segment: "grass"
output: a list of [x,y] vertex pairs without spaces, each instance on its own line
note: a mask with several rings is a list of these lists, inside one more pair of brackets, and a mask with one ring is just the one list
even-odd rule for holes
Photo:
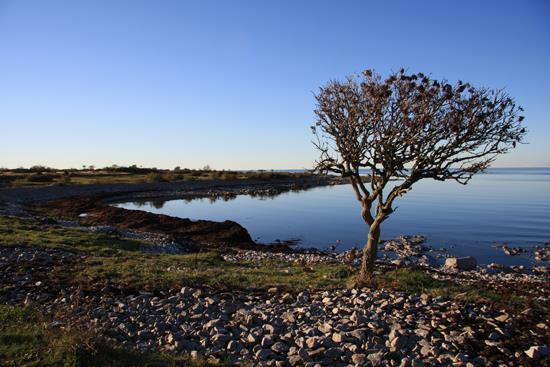
[[[343,265],[327,264],[300,264],[283,261],[263,260],[254,262],[234,263],[224,261],[219,252],[208,252],[182,255],[148,254],[136,251],[141,244],[110,235],[96,234],[80,230],[51,226],[7,216],[0,216],[0,246],[25,246],[55,248],[87,253],[87,258],[61,266],[45,274],[47,285],[63,287],[73,284],[114,285],[131,290],[145,290],[154,291],[184,286],[201,287],[212,287],[231,290],[266,290],[275,286],[281,290],[297,292],[306,289],[328,289],[348,286],[356,274]],[[205,367],[215,365],[204,359],[192,360],[184,356],[172,356],[160,353],[144,353],[107,343],[96,335],[75,325],[68,329],[50,327],[47,318],[36,310],[30,308],[0,304],[0,366],[18,367],[59,366],[67,367],[78,366],[151,366],[167,367],[174,366]],[[377,280],[379,286],[417,294],[426,293],[433,296],[445,296],[461,302],[492,302],[506,306],[523,306],[525,299],[513,294],[498,294],[490,290],[434,279],[428,274],[414,269],[400,269],[379,274]],[[5,288],[0,280],[0,296],[10,291],[9,286]]]
[[134,287],[138,289],[164,289],[184,286],[199,287],[212,287],[228,289],[245,289],[266,290],[275,286],[281,290],[296,291],[307,289],[324,289],[338,287],[345,287],[352,275],[344,266],[320,264],[309,267],[282,261],[266,261],[242,263],[233,263],[224,261],[219,253],[212,252],[185,255],[137,255],[131,254],[114,257],[90,257],[76,269],[75,276],[79,281],[105,282],[126,287]]
[[436,297],[441,296],[468,303],[489,302],[494,302],[506,306],[516,307],[521,306],[525,303],[525,298],[517,295],[505,295],[497,293],[491,290],[473,286],[460,284],[448,281],[439,280],[435,279],[425,272],[408,268],[402,268],[379,275],[377,279],[379,286],[389,287],[410,293],[420,294],[423,293]]
[[267,289],[273,287],[290,290],[308,288],[327,288],[345,285],[352,274],[343,266],[321,264],[311,267],[280,261],[262,261],[258,263],[232,263],[224,261],[219,253],[211,252],[184,255],[148,254],[137,251],[143,244],[137,241],[122,239],[115,236],[56,226],[45,226],[39,223],[8,216],[0,216],[0,246],[22,246],[51,248],[88,253],[89,257],[75,264],[75,268],[67,269],[68,274],[50,274],[57,278],[67,278],[77,282],[108,282],[115,285],[145,289],[163,289],[187,285],[196,287],[203,286],[221,287],[235,289]]
[[[304,265],[284,261],[264,260],[257,262],[232,263],[224,261],[218,252],[209,252],[180,255],[158,254],[148,254],[137,251],[142,243],[135,241],[122,239],[112,235],[98,234],[80,230],[53,226],[45,226],[39,223],[26,221],[15,217],[0,216],[0,246],[25,246],[55,248],[87,253],[87,257],[83,260],[75,263],[68,269],[61,269],[49,275],[60,283],[67,281],[88,283],[107,283],[129,288],[155,290],[181,287],[182,286],[264,290],[274,287],[284,290],[295,291],[306,289],[327,289],[346,286],[352,282],[355,274],[343,265],[327,264]],[[425,293],[435,296],[444,296],[465,302],[484,302],[489,301],[512,306],[520,306],[525,302],[525,298],[512,294],[500,294],[484,288],[435,279],[425,272],[411,269],[400,269],[379,274],[377,280],[380,287],[389,287],[411,293]]]
[[156,353],[144,353],[130,349],[115,347],[102,341],[96,335],[90,335],[89,331],[85,331],[74,329],[68,330],[48,327],[47,319],[36,310],[20,306],[0,305],[0,366],[27,367],[50,367],[59,366],[65,367],[80,366],[84,367],[115,366],[130,366],[165,367],[176,366],[205,367],[214,365],[203,359],[192,360],[184,356],[179,357]]
[[114,169],[88,170],[60,170],[44,168],[40,170],[19,169],[11,170],[0,170],[0,187],[34,187],[58,185],[114,184],[119,183],[173,182],[182,181],[232,180],[251,180],[255,179],[268,180],[273,180],[306,177],[312,177],[311,173],[297,173],[262,171],[224,171],[206,169],[198,170],[185,169],[171,170],[166,170],[151,168],[139,168],[121,167]]
[[72,251],[90,252],[108,254],[114,254],[121,250],[128,251],[136,251],[144,244],[137,241],[122,239],[112,235],[100,234],[90,232],[72,228],[66,228],[59,226],[46,226],[37,222],[23,220],[19,218],[10,216],[0,216],[0,246],[26,246],[54,248]]

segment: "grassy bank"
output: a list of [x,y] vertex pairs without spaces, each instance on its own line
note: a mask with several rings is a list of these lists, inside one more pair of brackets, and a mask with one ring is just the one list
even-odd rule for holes
[[[343,265],[329,264],[302,264],[283,261],[267,260],[236,263],[224,261],[221,254],[217,252],[208,252],[180,255],[158,254],[147,254],[137,250],[144,244],[137,241],[122,239],[116,236],[101,234],[26,221],[16,217],[0,216],[0,246],[22,246],[52,248],[82,253],[88,255],[83,259],[60,268],[47,275],[52,283],[60,284],[67,281],[90,284],[107,284],[127,288],[155,290],[185,286],[248,290],[266,290],[273,287],[289,291],[299,291],[305,289],[326,289],[349,286],[353,281],[356,272]],[[521,305],[524,301],[523,297],[508,294],[504,296],[487,289],[435,279],[425,272],[411,269],[399,269],[382,273],[377,276],[377,283],[379,287],[391,288],[417,294],[424,293],[434,296],[444,296],[466,302],[495,302],[512,306]]]
[[[186,286],[218,289],[262,292],[274,287],[282,291],[298,292],[306,289],[315,290],[347,287],[353,282],[356,272],[343,265],[329,264],[308,264],[270,260],[237,263],[224,261],[220,252],[206,252],[181,255],[147,254],[139,251],[140,242],[122,239],[115,236],[53,226],[6,216],[0,216],[0,245],[3,249],[18,246],[64,250],[86,255],[70,261],[54,262],[47,267],[29,262],[12,262],[8,268],[0,269],[0,301],[19,288],[13,280],[20,274],[32,272],[33,282],[40,281],[48,286],[48,292],[55,293],[72,285],[80,285],[82,289],[93,291],[107,285],[129,293],[146,290],[154,292]],[[50,318],[31,308],[0,303],[0,366],[136,366],[183,366],[198,367],[224,364],[201,359],[192,360],[188,357],[141,352],[104,342],[101,337],[74,323],[68,328],[61,329],[51,324]],[[499,294],[489,289],[434,279],[425,272],[409,268],[382,272],[376,277],[377,287],[398,290],[413,294],[428,294],[432,296],[444,296],[460,302],[475,303],[492,303],[501,308],[525,307],[525,299],[514,294],[512,289],[508,294]]]
[[25,220],[11,216],[0,216],[0,246],[24,246],[48,248],[99,254],[114,254],[120,251],[136,251],[144,244],[137,241],[125,239],[110,235],[100,234],[90,232],[72,228],[66,228],[55,225],[47,225],[34,221]]

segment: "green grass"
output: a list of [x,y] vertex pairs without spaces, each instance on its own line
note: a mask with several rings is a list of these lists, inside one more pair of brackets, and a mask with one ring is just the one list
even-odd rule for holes
[[344,287],[353,275],[342,266],[322,264],[311,266],[304,266],[283,261],[266,261],[242,263],[225,262],[219,253],[211,252],[186,255],[130,254],[114,257],[90,257],[76,269],[75,278],[81,281],[106,282],[127,287],[134,287],[138,289],[164,289],[184,286],[201,287],[211,287],[233,289],[249,289],[264,290],[274,287],[284,290],[297,291],[308,288],[319,289],[323,288]]
[[[184,255],[159,255],[127,254],[115,257],[89,257],[75,272],[76,280],[88,282],[103,282],[126,287],[149,290],[175,288],[183,286],[200,287],[213,287],[231,290],[240,289],[266,290],[275,286],[281,290],[297,292],[306,289],[315,290],[322,289],[341,288],[353,283],[356,273],[342,265],[330,264],[317,264],[306,266],[284,261],[266,260],[254,262],[235,263],[225,262],[219,253],[214,252]],[[525,304],[525,298],[514,294],[502,294],[476,286],[459,284],[450,281],[436,280],[423,271],[411,269],[398,269],[378,275],[377,280],[378,286],[399,290],[411,294],[428,294],[432,296],[441,296],[467,303],[493,302],[503,306],[520,307]]]
[[54,248],[72,251],[93,252],[99,252],[105,254],[116,254],[119,250],[132,251],[136,251],[144,244],[137,241],[122,239],[112,235],[98,234],[77,229],[65,228],[58,226],[46,226],[36,222],[23,220],[17,217],[5,216],[0,216],[0,246],[26,246]]
[[[136,241],[126,240],[109,235],[96,234],[84,231],[51,226],[46,227],[36,222],[25,221],[14,217],[0,216],[0,246],[25,246],[55,248],[88,253],[87,258],[50,274],[51,280],[58,284],[68,281],[88,284],[99,283],[107,283],[135,289],[146,289],[151,290],[175,288],[183,286],[265,290],[272,287],[290,291],[299,291],[305,289],[328,289],[338,287],[344,287],[353,282],[355,274],[342,265],[326,264],[315,264],[307,266],[283,261],[267,260],[256,262],[233,263],[224,261],[219,253],[209,252],[184,255],[148,254],[137,251],[141,243]],[[466,302],[490,301],[511,306],[521,306],[525,299],[512,293],[504,295],[479,287],[458,284],[453,282],[437,280],[425,272],[409,269],[399,269],[378,275],[377,282],[380,287],[389,287],[411,293],[425,293],[435,296],[444,296]],[[0,295],[5,291],[0,288]]]
[[25,308],[4,305],[0,305],[0,365],[11,366],[71,366],[76,365],[77,356],[71,345],[70,338],[63,334],[54,335],[45,328],[37,313]]
[[483,302],[493,302],[512,307],[521,306],[525,303],[525,298],[517,295],[511,294],[505,295],[497,293],[491,290],[469,285],[462,285],[457,283],[435,279],[428,274],[419,270],[415,270],[407,268],[403,268],[381,274],[377,279],[379,286],[391,287],[409,293],[419,294],[424,293],[435,297],[442,296],[464,302],[472,303]]
[[45,317],[35,310],[18,306],[0,305],[0,366],[27,367],[51,367],[55,366],[66,367],[132,366],[163,367],[178,366],[203,367],[215,365],[203,359],[191,360],[185,356],[170,356],[158,353],[142,353],[134,350],[112,346],[89,332],[75,329],[67,330],[56,328],[49,328]]
[[[266,290],[275,286],[281,290],[297,292],[306,289],[328,289],[345,287],[353,282],[356,273],[342,265],[326,264],[315,264],[305,265],[283,261],[267,260],[239,263],[226,262],[218,252],[208,252],[182,255],[148,254],[136,251],[140,243],[120,239],[114,236],[93,234],[89,232],[52,226],[47,226],[13,217],[0,216],[0,246],[26,246],[56,248],[83,252],[88,255],[85,259],[59,266],[53,271],[43,274],[46,278],[46,284],[62,287],[82,283],[100,286],[105,284],[116,285],[131,290],[161,290],[177,288],[182,286],[203,287],[213,287],[231,290]],[[82,331],[76,326],[70,329],[52,329],[44,316],[32,309],[0,304],[0,366],[92,366],[211,366],[206,360],[190,360],[183,356],[172,356],[156,353],[142,353],[103,342],[100,337],[90,334],[88,330]],[[500,305],[514,307],[524,305],[525,299],[513,294],[498,294],[490,290],[438,280],[419,270],[400,269],[379,274],[377,278],[378,286],[417,294],[426,293],[433,296],[445,296],[461,302],[493,302]],[[11,290],[0,285],[0,297]]]

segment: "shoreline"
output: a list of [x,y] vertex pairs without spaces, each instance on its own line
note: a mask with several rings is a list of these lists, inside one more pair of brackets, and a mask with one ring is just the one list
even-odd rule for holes
[[123,232],[148,232],[166,236],[172,241],[191,251],[214,248],[235,247],[268,251],[292,251],[288,244],[261,244],[254,242],[245,228],[233,221],[218,222],[206,220],[192,221],[186,218],[179,218],[140,211],[128,210],[110,205],[116,202],[157,198],[168,199],[234,196],[242,194],[267,196],[295,190],[304,190],[314,187],[347,183],[341,178],[330,176],[302,177],[298,176],[292,179],[222,181],[218,180],[137,184],[111,184],[0,189],[0,214],[9,214],[21,217],[35,215],[56,220],[74,221],[78,226],[91,227],[106,226]]
[[[43,313],[47,322],[44,330],[81,339],[78,329],[86,330],[87,343],[106,343],[121,353],[138,353],[143,359],[149,353],[166,354],[166,358],[185,358],[185,364],[224,365],[291,366],[452,366],[497,366],[510,362],[516,365],[534,366],[549,362],[550,279],[548,273],[530,274],[513,271],[491,271],[481,268],[465,271],[434,267],[429,263],[378,259],[376,275],[377,283],[368,288],[357,288],[352,283],[360,258],[348,259],[347,252],[337,254],[294,251],[288,246],[259,245],[253,242],[245,229],[235,222],[190,221],[184,219],[113,207],[111,203],[117,199],[155,197],[231,195],[242,193],[268,194],[309,187],[321,183],[309,180],[300,182],[208,183],[197,183],[139,186],[140,190],[128,191],[128,186],[28,189],[20,197],[14,198],[15,191],[0,190],[0,219],[5,230],[0,247],[0,306]],[[422,237],[405,237],[384,243],[391,251],[423,259]],[[5,216],[11,212],[18,217]]]
[[[156,218],[174,218],[176,222],[180,220],[187,221],[187,218],[179,218],[137,210],[127,210],[111,205],[114,204],[135,201],[145,201],[208,198],[213,199],[233,198],[239,195],[260,196],[276,196],[285,192],[307,190],[314,187],[347,184],[347,180],[334,176],[324,176],[297,176],[290,179],[284,178],[265,180],[219,180],[147,183],[127,183],[9,188],[0,189],[0,213],[22,216],[29,215],[36,207],[41,209],[38,214],[55,219],[63,219],[70,227],[101,227],[105,230],[118,230],[121,235],[127,234],[132,238],[137,238],[140,231],[145,233],[144,239],[156,236],[167,236],[168,241],[173,234],[169,231],[149,226],[145,228],[129,228],[128,224],[136,217],[134,212],[147,213],[148,220],[154,222]],[[219,242],[220,247],[235,246],[258,250],[294,252],[328,252],[316,247],[300,247],[292,240],[279,241],[271,243],[255,243],[245,228],[232,220],[223,223],[232,223],[236,231],[241,233],[235,238],[220,236],[211,243]],[[79,216],[85,215],[84,210],[93,207],[103,207],[107,205],[115,211],[125,211],[128,215],[128,220],[111,222],[113,218],[98,219],[91,221]],[[517,248],[510,248],[505,245],[500,245],[508,256],[514,256],[518,254],[538,251],[548,257],[548,246],[542,244],[542,249],[537,246]],[[486,265],[489,269],[508,271],[522,271],[523,266],[498,264],[489,261]],[[198,220],[204,224],[212,224],[210,228],[202,229],[213,232],[217,231],[216,222],[208,220]],[[413,265],[420,259],[410,259],[410,256],[398,256],[407,265]],[[58,210],[67,203],[74,204],[79,201],[85,201],[84,205],[76,205],[72,208]],[[540,264],[533,264],[533,268],[538,269],[549,268],[543,259]],[[195,238],[179,238],[182,243],[197,242]],[[382,240],[380,252],[385,255],[384,244],[394,240]],[[413,253],[418,258],[421,254],[417,250],[425,246],[419,246]],[[442,257],[438,253],[436,257],[441,262]],[[431,258],[428,262],[435,263],[436,259]],[[395,259],[385,256],[386,261]],[[516,252],[510,255],[507,250]],[[192,246],[192,250],[196,250],[197,246]],[[447,250],[446,257],[451,256]],[[427,246],[432,251],[437,251]]]

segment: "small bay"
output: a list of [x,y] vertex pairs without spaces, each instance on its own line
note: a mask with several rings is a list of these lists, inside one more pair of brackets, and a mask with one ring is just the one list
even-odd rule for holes
[[[421,234],[427,236],[427,244],[437,248],[446,248],[451,254],[475,256],[480,263],[496,262],[504,264],[531,265],[536,262],[529,255],[507,256],[496,244],[523,247],[541,245],[550,240],[550,168],[496,168],[475,176],[466,186],[457,183],[425,180],[416,184],[411,191],[396,201],[397,210],[382,226],[382,239],[391,239],[403,234]],[[360,208],[355,199],[350,184],[315,188],[305,191],[284,193],[273,197],[262,198],[240,195],[230,200],[204,198],[191,200],[150,201],[116,204],[127,209],[137,209],[191,219],[230,220],[238,222],[248,230],[254,240],[264,243],[294,239],[300,240],[299,246],[325,249],[336,244],[336,251],[342,251],[355,246],[361,247],[366,239],[367,228],[360,219]]]

